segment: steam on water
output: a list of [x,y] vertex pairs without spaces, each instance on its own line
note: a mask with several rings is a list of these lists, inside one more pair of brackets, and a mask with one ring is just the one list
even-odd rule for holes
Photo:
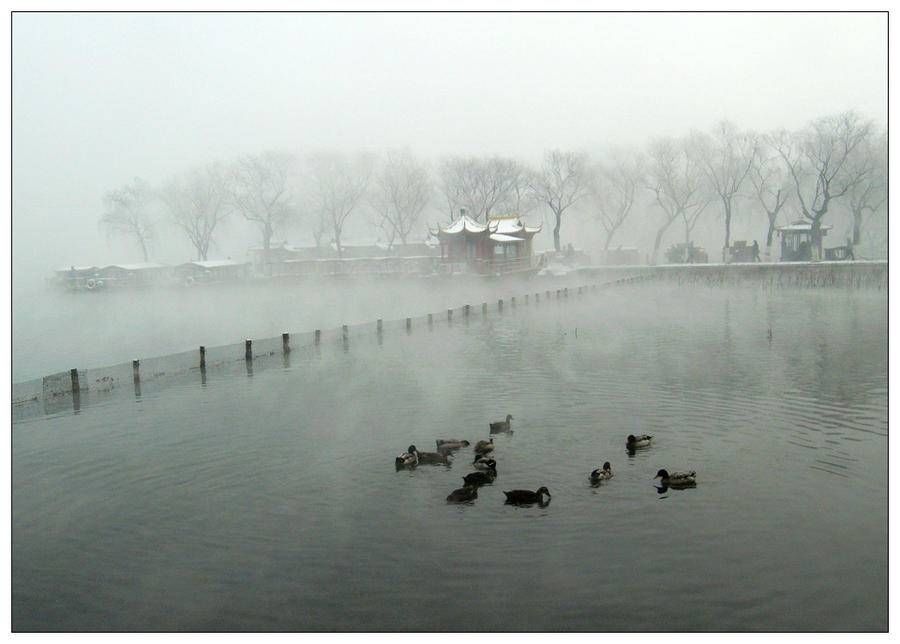
[[[12,440],[12,617],[15,630],[884,630],[887,626],[887,327],[886,14],[58,14],[18,13],[13,16],[12,380],[36,391],[32,405],[14,405]],[[481,225],[507,214],[536,229],[526,279],[416,275],[271,277],[286,255],[346,269],[358,254],[425,255],[421,265],[447,267],[434,233],[462,215]],[[250,265],[246,280],[146,288],[59,289],[83,267],[154,262],[174,267],[193,260],[229,260]],[[469,503],[447,505],[446,498],[472,469],[472,447],[462,447],[454,463],[395,471],[394,458],[411,443],[429,451],[440,437],[481,441],[509,413],[515,430],[494,437],[498,476]],[[281,355],[281,336],[382,321],[383,330]],[[82,370],[109,386],[45,396],[51,373],[70,377]],[[693,490],[657,489],[650,481],[657,471],[697,470]],[[505,506],[502,491],[550,489],[552,502],[521,508]],[[577,287],[634,275],[649,279],[578,294]],[[627,434],[653,434],[651,447],[628,454]],[[615,476],[592,486],[588,474],[607,460]],[[181,371],[161,358],[181,351],[191,364]],[[245,338],[255,342],[257,360],[238,360]],[[214,364],[218,344],[234,352],[232,364]],[[209,347],[210,369],[195,366],[199,346]],[[783,233],[792,224],[809,227],[802,242]],[[135,358],[148,378],[130,380]],[[525,241],[498,235],[507,248]],[[543,297],[569,287],[569,298]]]

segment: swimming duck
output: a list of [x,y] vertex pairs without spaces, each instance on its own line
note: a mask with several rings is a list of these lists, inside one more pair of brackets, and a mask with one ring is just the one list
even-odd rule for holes
[[593,470],[590,475],[590,480],[595,483],[598,483],[612,478],[613,474],[611,470],[611,466],[609,462],[604,462],[602,469],[598,468]]
[[511,427],[510,421],[513,419],[513,415],[508,414],[505,421],[490,422],[490,433],[500,433],[509,432]]
[[482,455],[494,450],[493,437],[487,441],[482,440],[477,442],[475,445],[474,450],[475,453],[481,455]]
[[468,474],[463,478],[465,485],[473,485],[477,486],[493,482],[497,474],[496,469],[490,469],[492,470],[480,471],[476,471]]
[[629,449],[641,448],[649,446],[653,437],[653,436],[644,434],[638,436],[630,435],[627,437],[626,446]]
[[447,456],[452,456],[454,451],[455,450],[445,445],[440,445],[442,446],[437,447],[437,453]]
[[676,472],[670,473],[664,469],[660,469],[654,478],[660,478],[662,485],[676,488],[692,486],[696,484],[695,475],[695,471],[685,472]]
[[418,462],[421,464],[441,464],[448,465],[451,463],[448,452],[437,451],[439,452],[417,452]]
[[410,445],[406,452],[402,453],[396,457],[395,464],[398,468],[407,467],[414,467],[419,463],[418,454],[415,445]]
[[477,486],[467,485],[465,487],[457,489],[450,493],[446,498],[447,502],[454,503],[462,503],[471,501],[477,498]]
[[503,491],[506,497],[506,503],[513,504],[527,504],[538,503],[543,504],[543,496],[545,493],[549,500],[551,497],[549,490],[545,487],[540,487],[537,491],[522,490]]
[[438,450],[445,449],[453,450],[462,448],[470,445],[469,441],[465,440],[451,439],[436,439],[436,447]]
[[482,470],[490,470],[492,469],[496,471],[496,461],[492,458],[488,458],[485,456],[476,454],[475,458],[473,462],[473,466],[477,469]]

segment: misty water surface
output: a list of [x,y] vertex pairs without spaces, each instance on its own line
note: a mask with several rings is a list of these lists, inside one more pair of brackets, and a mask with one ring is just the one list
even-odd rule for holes
[[[118,397],[13,425],[12,612],[14,630],[753,630],[885,630],[887,626],[887,303],[883,293],[819,290],[774,292],[644,287],[532,305],[446,327],[353,342],[345,352],[339,343],[253,373],[211,372],[204,387],[199,380],[145,393],[140,399]],[[431,466],[396,473],[392,458],[411,443],[430,450],[436,438],[487,439],[487,423],[512,412],[515,434],[495,438],[499,477],[472,505],[448,506],[443,499],[471,469],[472,448],[462,450],[451,467]],[[546,485],[554,496],[546,508],[505,507],[501,490]],[[650,480],[659,468],[697,470],[697,488],[659,493]],[[626,455],[624,436],[642,431],[656,436],[650,449]],[[616,477],[596,489],[588,484],[589,471],[609,459]]]
[[[13,303],[13,382],[20,382],[71,369],[99,367],[197,349],[200,345],[214,346],[279,336],[284,332],[307,332],[338,327],[343,324],[370,323],[380,317],[386,320],[414,316],[471,303],[475,307],[485,300],[492,302],[528,287],[499,285],[483,280],[437,280],[355,279],[351,281],[339,278],[322,282],[287,281],[280,283],[257,280],[243,285],[228,284],[187,288],[183,287],[109,290],[101,292],[68,292],[42,285],[16,291]],[[556,280],[541,280],[537,288],[550,288]]]

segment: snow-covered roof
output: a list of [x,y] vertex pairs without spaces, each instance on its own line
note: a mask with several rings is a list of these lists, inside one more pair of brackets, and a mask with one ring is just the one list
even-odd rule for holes
[[516,216],[499,216],[490,218],[489,224],[493,232],[506,235],[520,233],[520,232],[533,233],[539,232],[543,226],[533,227],[528,227]]
[[228,266],[243,266],[247,263],[233,260],[200,260],[196,261],[188,262],[181,266],[196,266],[202,268],[214,268]]
[[480,233],[486,231],[488,227],[486,224],[479,223],[466,215],[463,215],[448,226],[444,227],[439,226],[438,228],[439,232],[450,234],[456,234],[462,232]]
[[[812,224],[809,222],[798,221],[788,225],[775,227],[777,231],[798,231],[807,232],[811,230]],[[833,226],[829,225],[821,225],[820,228],[823,231],[831,230]]]
[[98,267],[94,265],[88,266],[70,266],[58,269],[54,272],[69,272],[73,270],[77,272],[83,271],[96,270]]
[[[286,250],[290,251],[299,250],[306,248],[292,245],[285,241],[270,241],[270,250]],[[249,252],[261,251],[265,250],[264,246],[260,245],[248,248]]]
[[525,241],[524,239],[504,234],[495,233],[490,235],[490,239],[497,242],[510,243],[520,243]]
[[[374,248],[387,249],[389,244],[378,240],[373,241],[341,241],[341,247],[345,249],[362,248]],[[333,250],[337,250],[337,243],[331,241],[330,246]]]
[[114,264],[105,266],[104,269],[113,268],[117,268],[130,271],[146,270],[168,268],[168,266],[156,263],[148,262],[140,262],[142,263],[118,264]]

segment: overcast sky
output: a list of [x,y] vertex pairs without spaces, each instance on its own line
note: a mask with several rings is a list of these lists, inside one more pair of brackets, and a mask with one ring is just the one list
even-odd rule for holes
[[852,108],[884,124],[887,98],[886,14],[20,14],[13,16],[13,218],[14,270],[43,272],[61,264],[138,260],[127,244],[107,240],[97,227],[103,193],[138,176],[154,183],[193,164],[282,147],[300,154],[322,148],[382,150],[406,145],[423,155],[495,153],[534,159],[550,147],[601,150],[615,144],[643,144],[652,136],[709,127],[722,117],[756,130],[799,127],[812,118]]

